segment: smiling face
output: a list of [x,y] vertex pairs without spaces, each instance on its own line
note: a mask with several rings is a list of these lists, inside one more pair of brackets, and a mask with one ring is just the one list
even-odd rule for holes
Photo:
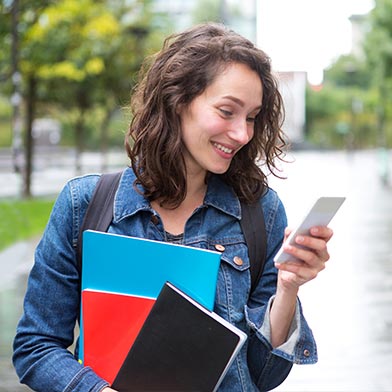
[[184,157],[188,173],[194,175],[201,174],[205,175],[207,171],[218,174],[226,173],[235,154],[252,139],[254,132],[254,126],[255,118],[261,109],[262,95],[262,85],[258,74],[245,65],[235,63],[230,65],[221,73],[215,79],[204,91],[201,95],[197,96],[187,107],[180,111],[182,137],[185,148]]

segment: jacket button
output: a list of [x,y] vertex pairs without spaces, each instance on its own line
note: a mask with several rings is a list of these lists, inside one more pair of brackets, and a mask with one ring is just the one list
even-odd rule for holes
[[152,223],[155,225],[157,225],[159,221],[159,219],[156,215],[152,215],[151,218]]
[[310,355],[310,351],[307,349],[306,348],[303,352],[303,353],[305,357],[309,357]]
[[220,252],[224,252],[225,251],[225,247],[224,246],[220,244],[216,244],[215,247],[216,250]]
[[236,256],[235,256],[233,260],[235,264],[239,266],[243,265],[243,261],[240,257]]

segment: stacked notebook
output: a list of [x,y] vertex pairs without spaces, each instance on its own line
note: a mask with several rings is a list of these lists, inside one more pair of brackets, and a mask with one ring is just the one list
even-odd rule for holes
[[81,359],[85,366],[91,366],[97,374],[108,381],[118,392],[137,391],[212,391],[216,390],[230,365],[246,339],[246,335],[212,311],[213,307],[221,253],[196,248],[93,231],[85,231],[83,241],[82,302],[81,323]]

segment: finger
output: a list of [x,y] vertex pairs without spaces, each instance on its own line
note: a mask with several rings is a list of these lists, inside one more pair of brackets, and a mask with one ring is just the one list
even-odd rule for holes
[[286,240],[291,233],[292,232],[292,228],[288,227],[286,227],[284,231],[284,241]]
[[333,234],[333,230],[330,228],[326,226],[315,226],[310,229],[310,234],[315,237],[322,238],[327,242],[332,238]]
[[322,252],[327,250],[327,243],[325,239],[323,238],[308,236],[307,236],[300,235],[295,238],[295,243],[299,245],[300,247],[304,247],[315,251]]
[[326,241],[312,237],[298,236],[296,241],[299,246],[291,245],[285,245],[285,252],[293,256],[293,261],[298,260],[302,261],[304,263],[309,267],[314,268],[319,271],[325,268],[324,263],[330,258],[326,245]]
[[320,270],[324,268],[323,263],[327,260],[329,256],[327,252],[320,251],[320,253],[314,250],[307,248],[300,248],[296,246],[289,246],[284,250],[288,253],[293,256],[293,260],[289,260],[289,263],[294,264],[302,264],[307,267],[312,268],[316,268],[314,269]]
[[293,262],[287,262],[276,265],[279,270],[279,275],[284,285],[286,280],[289,285],[295,284],[298,287],[307,282],[317,277],[319,270],[309,267],[306,263],[298,261]]

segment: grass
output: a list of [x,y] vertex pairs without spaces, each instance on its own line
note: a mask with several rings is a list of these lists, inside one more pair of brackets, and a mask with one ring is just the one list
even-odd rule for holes
[[45,227],[51,211],[54,201],[51,199],[42,199],[20,200],[7,199],[5,200],[0,200],[0,251],[13,243],[31,238],[35,236],[41,235]]
[[8,148],[11,146],[12,142],[12,134],[10,125],[8,121],[5,121],[0,118],[0,148],[6,147]]

